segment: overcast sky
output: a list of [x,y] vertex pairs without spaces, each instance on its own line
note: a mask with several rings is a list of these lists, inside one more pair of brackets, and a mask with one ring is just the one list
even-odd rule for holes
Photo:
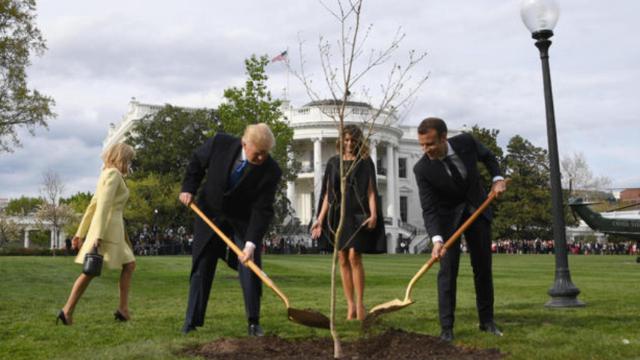
[[[132,96],[140,102],[195,107],[214,107],[221,102],[223,88],[242,85],[245,78],[243,60],[253,54],[274,56],[287,48],[294,66],[299,56],[298,39],[304,40],[308,71],[318,75],[316,46],[320,34],[334,40],[339,26],[316,0],[195,1],[97,1],[39,0],[37,23],[47,41],[48,52],[34,60],[29,72],[29,84],[55,99],[57,118],[50,121],[49,130],[39,130],[34,138],[22,132],[23,147],[12,153],[0,153],[0,198],[38,195],[43,172],[50,169],[60,173],[66,185],[66,196],[79,191],[94,191],[101,163],[99,157],[109,124],[121,121]],[[519,17],[519,0],[381,1],[365,1],[363,23],[373,25],[367,48],[383,48],[399,26],[407,34],[397,54],[402,59],[411,48],[429,53],[416,75],[430,73],[429,80],[418,93],[415,103],[403,122],[416,125],[425,116],[442,116],[452,128],[475,125],[500,130],[499,143],[504,147],[512,136],[519,134],[538,146],[547,147],[542,79],[538,51]],[[560,156],[582,152],[595,175],[611,177],[613,187],[640,187],[640,100],[640,47],[634,45],[640,3],[636,0],[587,1],[581,0],[558,0],[561,11],[550,54]],[[280,62],[268,66],[272,94],[279,97],[286,85],[294,107],[309,101],[300,83],[291,77],[287,83],[286,69]],[[371,89],[378,88],[378,76],[364,80]]]

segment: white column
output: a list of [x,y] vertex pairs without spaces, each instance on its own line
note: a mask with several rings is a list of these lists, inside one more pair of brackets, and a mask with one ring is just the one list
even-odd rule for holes
[[30,247],[29,230],[28,228],[25,228],[24,243],[24,248],[28,248]]
[[287,184],[287,197],[291,203],[291,206],[293,207],[294,213],[294,217],[297,212],[296,196],[295,181],[288,181]]
[[55,249],[56,248],[55,239],[55,231],[53,227],[50,230],[50,247],[51,249]]
[[[391,218],[391,227],[395,227],[397,230],[397,223],[396,214],[398,201],[396,191],[396,180],[397,176],[396,165],[396,154],[393,144],[388,143],[386,148],[387,168],[387,172],[386,176],[387,182],[387,216]],[[396,244],[398,235],[397,231],[391,231],[390,235],[387,239],[387,253],[396,253]]]
[[395,205],[397,200],[395,198],[396,186],[395,177],[396,173],[395,168],[395,162],[394,149],[392,144],[388,143],[386,147],[387,169],[386,177],[387,181],[387,190],[386,194],[387,202],[387,216],[391,218],[392,220],[391,226],[396,226],[396,210]]
[[59,232],[58,237],[58,248],[66,248],[66,242],[65,244],[66,236],[67,235],[63,229],[62,228]]
[[[314,148],[313,156],[314,162],[313,161],[314,171],[314,200],[315,204],[312,205],[312,208],[318,204],[321,191],[323,171],[322,166],[322,138],[313,138]],[[315,214],[311,215],[315,217]]]
[[[295,184],[295,180],[291,181],[287,181],[287,197],[291,203],[293,210],[293,216],[295,216],[297,212],[296,193]],[[293,149],[289,148],[288,151],[288,165],[290,168],[293,164],[295,157],[295,155]]]
[[399,195],[399,186],[395,185],[399,183],[399,169],[398,162],[399,164],[398,155],[398,147],[394,145],[394,161],[393,159],[394,167],[394,172],[392,173],[394,194],[394,200],[393,204],[395,211],[397,214],[398,223],[400,220],[400,216]]
[[377,147],[378,141],[376,140],[371,140],[370,143],[370,156],[373,162],[376,167],[376,172],[377,170]]

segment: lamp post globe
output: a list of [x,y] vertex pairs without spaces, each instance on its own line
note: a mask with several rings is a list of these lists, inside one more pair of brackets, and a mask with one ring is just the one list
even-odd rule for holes
[[556,2],[553,0],[523,0],[521,7],[521,17],[525,25],[532,34],[546,30],[553,31],[557,23],[559,16],[559,9]]
[[555,120],[548,51],[551,44],[550,39],[553,35],[553,31],[559,17],[559,8],[554,0],[523,0],[521,4],[521,16],[524,23],[536,41],[535,45],[539,50],[542,64],[543,82],[545,100],[547,133],[549,156],[552,205],[554,247],[555,253],[555,280],[548,292],[551,298],[544,306],[551,307],[576,307],[586,305],[576,298],[581,291],[572,283],[569,269],[565,228],[563,200],[560,176],[559,160]]

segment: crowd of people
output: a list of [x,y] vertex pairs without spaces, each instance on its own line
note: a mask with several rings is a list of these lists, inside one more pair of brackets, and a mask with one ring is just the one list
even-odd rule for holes
[[[638,243],[633,241],[602,243],[594,241],[588,241],[584,242],[580,241],[567,244],[567,249],[570,254],[579,255],[637,255],[640,249]],[[554,244],[553,240],[543,240],[539,239],[531,240],[510,240],[502,240],[494,241],[492,245],[492,252],[502,254],[554,254]]]
[[[183,226],[155,231],[146,226],[135,236],[131,238],[135,255],[142,256],[167,255],[190,255],[193,239],[193,235],[187,232]],[[298,254],[324,254],[329,253],[319,248],[316,240],[305,234],[295,234],[297,235],[275,236],[264,240],[261,250],[263,254],[283,255]],[[568,243],[567,248],[570,254],[577,255],[640,255],[640,245],[633,241],[602,243],[594,241]],[[515,240],[505,239],[492,242],[492,252],[498,254],[554,254],[554,240]],[[397,253],[409,254],[407,246],[399,245]],[[461,250],[465,253],[469,252],[465,242],[460,242]]]
[[292,235],[290,236],[275,236],[264,241],[262,249],[263,253],[268,254],[300,254],[319,253],[315,239],[311,239],[308,235]]
[[135,236],[131,237],[133,247],[135,255],[180,255],[191,254],[191,248],[193,240],[193,235],[187,232],[184,226],[180,226],[176,228],[171,227],[164,229],[160,229],[156,226],[150,227],[145,224],[141,230]]

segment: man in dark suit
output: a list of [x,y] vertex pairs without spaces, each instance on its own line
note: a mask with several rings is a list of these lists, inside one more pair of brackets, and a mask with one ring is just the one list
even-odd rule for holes
[[204,324],[204,319],[218,258],[224,259],[230,267],[238,269],[245,305],[245,310],[248,321],[248,332],[250,336],[260,336],[264,334],[259,322],[260,311],[261,281],[249,268],[239,264],[251,259],[261,267],[261,256],[262,240],[274,215],[273,205],[276,191],[281,175],[281,168],[268,154],[275,144],[274,136],[266,124],[248,125],[241,139],[222,133],[217,134],[195,150],[186,171],[179,200],[186,205],[190,204],[206,173],[206,180],[198,195],[197,204],[243,251],[243,255],[237,259],[234,254],[206,223],[196,216],[194,228],[194,240],[192,246],[192,265],[188,305],[183,330],[185,334]]
[[[418,126],[418,140],[425,155],[415,165],[414,172],[418,186],[425,227],[433,243],[432,258],[440,258],[440,269],[438,275],[438,293],[439,317],[442,331],[440,337],[446,341],[452,341],[456,298],[456,282],[459,268],[460,248],[458,242],[447,251],[443,246],[443,241],[452,235],[455,231],[481,204],[487,198],[477,166],[478,161],[484,163],[493,179],[492,190],[499,194],[506,190],[505,181],[501,175],[497,159],[488,149],[469,134],[464,133],[447,139],[447,127],[445,122],[438,118],[427,118]],[[494,323],[493,312],[494,297],[493,292],[491,257],[491,212],[487,209],[464,234],[470,253],[476,293],[476,302],[480,323],[480,330],[501,336],[501,332]]]

